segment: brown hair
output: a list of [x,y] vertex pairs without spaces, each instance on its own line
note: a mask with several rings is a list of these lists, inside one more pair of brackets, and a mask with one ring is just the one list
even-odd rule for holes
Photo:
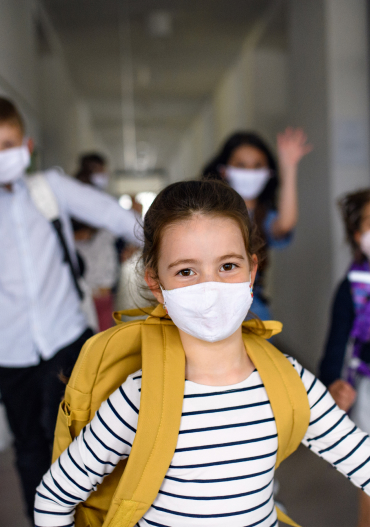
[[5,97],[0,97],[0,124],[10,124],[19,127],[23,135],[25,128],[23,119],[20,113],[14,103],[8,99],[4,98]]
[[363,189],[343,196],[338,202],[344,222],[346,231],[347,239],[350,244],[356,259],[361,261],[362,257],[362,254],[354,237],[356,232],[360,231],[364,208],[370,201],[370,189]]
[[257,237],[255,228],[253,227],[244,201],[238,193],[225,183],[215,180],[206,180],[202,181],[187,181],[171,184],[161,191],[155,199],[145,216],[144,223],[144,245],[142,259],[145,268],[150,268],[154,273],[154,278],[158,279],[158,263],[161,240],[164,229],[170,225],[180,221],[188,219],[194,214],[199,214],[217,216],[223,216],[234,220],[240,226],[249,260],[253,254],[258,253],[261,247],[261,240]]

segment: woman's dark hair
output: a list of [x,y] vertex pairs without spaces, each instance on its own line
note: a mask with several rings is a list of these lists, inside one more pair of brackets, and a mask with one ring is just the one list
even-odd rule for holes
[[0,97],[0,124],[9,124],[18,127],[23,135],[25,130],[24,123],[23,119],[19,111],[15,105],[11,100],[4,97]]
[[236,132],[228,138],[217,155],[205,166],[202,172],[202,178],[218,179],[222,180],[221,169],[228,164],[233,154],[239,147],[246,146],[251,146],[263,152],[266,157],[271,173],[271,177],[266,186],[257,199],[258,205],[263,207],[265,211],[276,208],[276,196],[278,184],[278,169],[277,164],[271,150],[265,142],[257,134],[250,132]]
[[161,240],[165,228],[175,223],[188,219],[195,214],[221,216],[232,219],[236,222],[241,229],[248,257],[250,261],[253,254],[258,254],[261,244],[252,225],[246,206],[240,195],[229,186],[221,181],[213,180],[205,180],[203,181],[187,181],[171,184],[159,193],[150,207],[144,218],[144,245],[142,259],[145,268],[150,269],[154,278],[158,280],[158,263]]
[[84,183],[91,184],[90,178],[92,174],[95,170],[97,165],[103,166],[107,164],[107,159],[102,155],[98,153],[93,152],[80,156],[79,161],[79,167],[77,173],[75,174],[75,178]]
[[353,251],[354,255],[357,260],[362,260],[363,256],[359,247],[355,240],[355,233],[359,231],[361,227],[361,222],[363,218],[363,209],[370,201],[370,189],[363,189],[343,196],[338,202],[344,223],[348,242],[349,242]]

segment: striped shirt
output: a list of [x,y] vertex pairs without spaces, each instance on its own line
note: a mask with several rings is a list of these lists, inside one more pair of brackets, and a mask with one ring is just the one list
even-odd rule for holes
[[[219,387],[200,385],[186,380],[181,422],[177,445],[173,459],[154,503],[139,522],[137,526],[176,527],[198,526],[269,527],[277,526],[277,518],[274,506],[273,483],[278,442],[276,425],[266,391],[256,369],[247,379],[236,385]],[[73,526],[74,509],[78,503],[85,500],[107,474],[111,472],[120,460],[129,456],[136,430],[140,403],[141,371],[129,376],[125,383],[105,401],[91,422],[52,466],[37,489],[35,508],[35,526]],[[311,410],[310,425],[302,442],[348,477],[352,482],[370,494],[370,438],[355,426],[345,413],[338,408],[324,386],[294,359],[288,357],[302,379],[307,392]]]

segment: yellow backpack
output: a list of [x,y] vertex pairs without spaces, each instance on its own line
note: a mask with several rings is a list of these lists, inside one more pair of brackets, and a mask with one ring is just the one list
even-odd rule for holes
[[[140,309],[114,314],[118,325],[91,338],[83,347],[66,388],[65,397],[60,406],[55,434],[53,460],[54,462],[93,417],[103,401],[123,383],[128,375],[142,368],[142,389],[137,431],[129,458],[121,461],[114,470],[90,496],[87,501],[76,506],[75,527],[134,527],[154,502],[172,459],[176,447],[181,418],[185,379],[185,357],[178,330],[161,305],[152,310],[146,309],[149,318],[125,323],[120,322],[121,315],[137,316],[144,314]],[[308,427],[310,414],[307,393],[299,376],[285,356],[266,340],[282,330],[281,323],[273,321],[264,322],[264,329],[259,328],[255,320],[243,323],[243,337],[248,354],[260,374],[268,395],[275,418],[278,435],[278,447],[276,467],[298,447]],[[298,526],[278,509],[278,519],[290,525]]]

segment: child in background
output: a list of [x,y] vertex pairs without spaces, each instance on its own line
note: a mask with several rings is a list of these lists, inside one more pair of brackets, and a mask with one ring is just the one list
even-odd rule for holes
[[[242,196],[250,214],[255,221],[260,235],[264,240],[266,253],[271,249],[282,249],[289,245],[292,239],[292,232],[297,222],[298,214],[297,175],[298,164],[303,157],[312,150],[312,146],[307,143],[307,137],[301,129],[287,128],[284,133],[278,134],[277,141],[278,159],[276,160],[271,150],[264,140],[254,133],[248,132],[242,132],[234,133],[225,143],[218,154],[203,170],[203,177],[224,180]],[[263,263],[259,268],[254,291],[254,298],[252,310],[261,320],[268,320],[272,318],[270,312],[267,299],[264,293],[264,276],[268,263],[267,253]]]
[[[274,474],[278,445],[277,427],[268,395],[259,373],[249,356],[250,351],[242,336],[242,325],[252,303],[252,290],[257,270],[256,245],[249,215],[243,199],[232,188],[218,181],[188,181],[170,185],[157,196],[145,217],[143,260],[146,281],[159,304],[163,304],[177,329],[185,355],[185,388],[180,426],[175,453],[157,496],[137,521],[137,526],[206,527],[245,526],[275,527],[277,523],[273,492]],[[73,525],[76,506],[87,498],[105,476],[113,471],[119,461],[130,455],[137,428],[141,396],[142,370],[132,374],[101,406],[92,420],[53,465],[38,487],[35,505],[35,525],[44,527]],[[307,428],[303,443],[342,472],[355,484],[370,494],[370,442],[368,435],[356,428],[345,413],[337,407],[324,386],[292,357],[281,357],[308,400]],[[126,518],[127,526],[132,515]]]
[[[370,189],[365,189],[345,196],[340,202],[341,209],[348,240],[351,246],[354,259],[346,276],[340,284],[336,293],[333,304],[331,324],[324,354],[320,369],[320,378],[326,386],[340,408],[350,413],[352,420],[363,430],[370,434],[370,262]],[[361,492],[360,497],[360,510],[359,527],[368,527],[370,523],[370,498]]]
[[[112,313],[114,309],[114,291],[118,284],[120,269],[120,260],[116,245],[118,239],[109,231],[105,229],[98,229],[73,219],[73,225],[76,248],[84,263],[84,278],[89,289],[91,291],[97,315],[99,330],[104,331],[113,325]],[[107,189],[109,182],[109,174],[107,168],[107,161],[104,156],[95,152],[80,156],[79,167],[75,177],[78,181],[85,183],[103,191]]]

